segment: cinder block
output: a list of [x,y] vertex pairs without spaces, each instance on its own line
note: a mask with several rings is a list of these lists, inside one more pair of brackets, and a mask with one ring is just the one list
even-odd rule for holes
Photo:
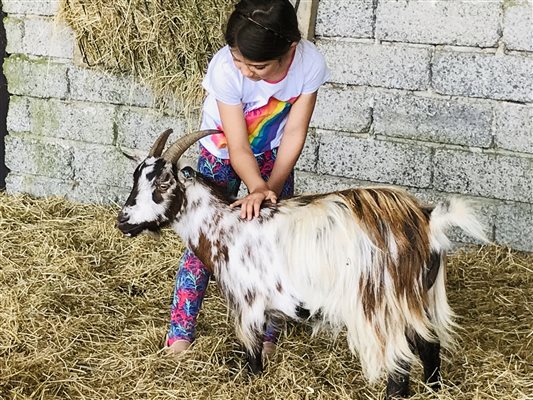
[[513,151],[533,153],[533,107],[510,103],[502,103],[495,106],[495,120],[494,127],[495,143],[497,147]]
[[74,183],[42,176],[11,172],[6,178],[6,192],[9,194],[16,194],[25,193],[37,197],[46,197],[55,196],[68,198],[68,194],[73,190]]
[[74,34],[70,28],[58,20],[47,17],[34,16],[25,19],[24,28],[25,29],[23,40],[25,53],[30,55],[62,58],[69,59],[73,59],[75,42]]
[[29,110],[31,121],[31,131],[35,134],[52,137],[94,143],[109,144],[113,144],[115,139],[114,132],[115,106],[97,103],[93,103],[69,101],[64,101],[53,99],[37,99],[33,98],[29,100]]
[[431,179],[431,149],[421,145],[391,142],[378,140],[366,139],[351,136],[335,131],[319,131],[319,150],[318,173],[378,182],[420,187],[429,187]]
[[338,40],[323,39],[316,42],[324,56],[331,71],[330,82],[339,83],[416,90],[426,90],[429,84],[429,72],[430,52],[428,48],[417,46],[398,44],[385,44],[381,45]]
[[436,91],[444,94],[528,102],[533,102],[533,91],[530,86],[533,81],[533,55],[496,55],[477,53],[451,52],[451,51],[436,51],[433,66],[433,85]]
[[515,0],[504,2],[503,40],[507,49],[514,50],[518,50],[533,51],[533,6],[531,0]]
[[97,144],[81,143],[80,141],[73,150],[73,159],[72,163],[74,174],[73,180],[84,182],[89,182],[93,184],[122,187],[129,187],[131,184],[131,177],[137,163],[133,162],[125,157],[116,147]]
[[9,14],[17,14],[40,15],[54,15],[58,13],[60,0],[2,0],[2,9],[4,13]]
[[379,135],[408,138],[441,143],[448,143],[482,147],[489,147],[491,143],[492,105],[488,102],[466,99],[447,99],[417,96],[405,92],[393,91],[381,91],[375,95],[374,122],[374,132]]
[[485,2],[475,1],[447,1],[401,0],[399,1],[379,1],[376,13],[376,37],[381,40],[401,42],[459,45],[469,46],[494,47],[499,39],[498,29],[501,11],[501,3],[494,1]]
[[117,116],[117,143],[120,147],[124,147],[141,150],[148,152],[156,138],[165,130],[171,128],[174,132],[169,139],[169,143],[184,135],[187,131],[187,126],[186,121],[182,118],[163,114],[157,110],[137,107],[120,107]]
[[533,158],[492,154],[457,150],[437,149],[434,156],[434,186],[437,190],[467,194],[497,199],[530,202],[532,197],[533,189]]
[[515,249],[529,252],[533,252],[533,204],[509,202],[502,202],[498,208],[496,215],[495,238],[497,243],[511,247]]
[[76,185],[75,190],[68,194],[68,199],[79,202],[89,204],[118,205],[124,204],[130,193],[130,188],[118,187],[105,185],[89,184],[87,182],[83,182]]
[[321,0],[318,5],[315,31],[318,36],[332,36],[362,38],[369,38],[373,37],[374,12],[373,0]]
[[336,130],[341,130],[353,132],[361,132],[368,131],[372,120],[371,109],[373,97],[365,88],[345,86],[346,87],[339,87],[325,86],[319,90],[314,113],[311,122],[312,126],[325,129]]
[[7,81],[9,94],[24,95],[35,97],[50,98],[66,98],[68,93],[67,76],[67,66],[64,64],[51,62],[47,59],[31,59],[25,56],[19,55],[6,58],[4,62],[4,71]]
[[318,159],[318,142],[316,133],[314,129],[309,129],[308,133],[304,147],[295,167],[295,168],[299,170],[304,171],[316,172],[316,168]]
[[67,180],[73,178],[72,164],[73,158],[72,149],[69,144],[60,141],[52,140],[26,134],[10,134],[5,137],[6,153],[6,165],[11,171],[26,174],[38,175]]
[[6,53],[11,54],[24,53],[23,41],[24,29],[24,22],[22,19],[13,17],[7,17],[3,20],[6,33]]
[[327,193],[335,191],[364,186],[378,185],[383,186],[383,184],[378,184],[366,181],[322,174],[318,174],[304,171],[297,171],[295,178],[295,190],[296,194],[310,194]]
[[6,179],[6,190],[9,194],[24,193],[39,197],[57,196],[72,201],[89,204],[102,204],[106,205],[113,204],[123,204],[129,194],[129,189],[110,186],[92,184],[86,182],[68,181],[40,176],[24,174],[10,173]]
[[29,112],[29,106],[27,97],[15,96],[10,96],[9,103],[7,119],[7,130],[10,132],[27,132],[31,131],[31,122]]
[[72,100],[90,101],[126,105],[134,105],[144,107],[149,107],[153,105],[155,100],[151,91],[148,87],[141,85],[131,77],[121,76],[94,69],[88,69],[74,66],[69,69],[68,74],[71,96]]

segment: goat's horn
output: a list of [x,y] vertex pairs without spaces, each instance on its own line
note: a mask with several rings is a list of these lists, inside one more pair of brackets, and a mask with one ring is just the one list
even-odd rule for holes
[[160,157],[162,153],[169,136],[173,131],[172,129],[167,129],[158,137],[152,146],[149,152],[148,156],[151,157]]
[[163,154],[162,158],[170,162],[175,163],[190,146],[198,140],[206,136],[214,134],[221,133],[221,131],[212,129],[210,130],[203,130],[190,133],[182,137],[172,144]]

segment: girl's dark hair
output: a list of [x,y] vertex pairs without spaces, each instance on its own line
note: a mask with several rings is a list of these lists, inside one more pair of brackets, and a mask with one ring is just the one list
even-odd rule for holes
[[289,0],[241,0],[236,6],[227,23],[225,34],[225,40],[230,47],[236,47],[244,57],[252,61],[260,62],[279,58],[288,51],[292,42],[297,42],[302,38],[298,26],[296,12]]

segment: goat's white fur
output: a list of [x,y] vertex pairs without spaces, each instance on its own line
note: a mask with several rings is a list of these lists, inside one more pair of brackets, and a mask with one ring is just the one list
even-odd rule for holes
[[[428,297],[428,311],[416,316],[406,297],[395,293],[393,278],[383,266],[386,251],[394,261],[398,256],[396,238],[388,231],[388,249],[380,249],[356,219],[344,197],[334,193],[317,196],[313,202],[303,205],[296,199],[280,201],[275,210],[271,208],[261,209],[261,217],[246,222],[240,219],[240,210],[231,208],[216,196],[208,185],[195,179],[180,182],[184,187],[186,204],[171,223],[172,228],[193,249],[198,247],[203,237],[211,244],[210,253],[218,283],[240,318],[236,318],[236,333],[248,351],[254,351],[257,346],[257,333],[263,331],[266,321],[265,313],[282,314],[297,319],[297,309],[301,306],[310,311],[311,316],[319,316],[319,325],[326,325],[337,331],[346,327],[349,347],[359,355],[364,374],[371,381],[378,379],[384,371],[391,373],[402,371],[402,362],[411,362],[414,356],[406,337],[406,332],[410,331],[429,341],[438,339],[444,347],[452,342],[453,315],[446,298],[444,265],[442,260],[435,282],[426,294],[415,292],[417,298]],[[454,199],[447,205],[438,205],[431,214],[427,239],[433,251],[440,253],[451,247],[444,230],[454,224],[478,239],[484,240],[483,230],[463,200]],[[371,320],[365,315],[361,285],[362,279],[383,285],[383,300],[377,305]],[[150,182],[141,182],[137,199],[138,210],[126,209],[128,215],[141,214],[133,220],[138,221],[160,211],[151,205]],[[423,287],[420,274],[416,287]],[[253,292],[253,302],[245,298]],[[226,250],[227,258],[219,257]]]
[[[239,210],[232,210],[212,197],[203,185],[195,183],[188,187],[186,196],[189,202],[199,199],[201,206],[194,214],[185,212],[172,225],[175,231],[193,247],[198,245],[199,231],[228,247],[229,263],[216,269],[217,279],[223,288],[230,289],[242,308],[242,323],[236,327],[240,339],[249,350],[254,348],[254,332],[263,330],[264,310],[279,312],[296,319],[295,309],[300,305],[310,310],[311,315],[321,312],[323,321],[336,330],[347,327],[349,347],[359,354],[365,375],[373,382],[385,371],[396,371],[400,369],[398,360],[412,360],[413,354],[404,335],[409,325],[422,337],[433,341],[433,330],[444,345],[451,342],[452,312],[447,302],[444,281],[445,269],[441,266],[436,282],[430,290],[430,319],[421,319],[412,315],[409,307],[393,295],[391,277],[385,272],[385,294],[391,317],[386,320],[381,312],[371,325],[364,314],[358,287],[362,274],[377,282],[379,277],[375,275],[380,269],[371,258],[376,246],[365,232],[355,223],[349,208],[342,209],[335,202],[343,201],[335,194],[326,195],[317,202],[303,207],[290,200],[280,203],[277,214],[263,223],[256,219],[243,223],[239,217]],[[450,225],[456,225],[479,238],[484,238],[481,226],[471,215],[457,198],[446,211],[441,205],[433,212],[430,224],[431,234],[430,243],[436,251],[446,250],[450,243],[443,230]],[[386,350],[380,352],[380,341],[376,334],[375,325],[388,337]],[[257,292],[256,300],[250,308],[244,300],[247,291]],[[223,217],[220,224],[207,228],[217,212],[223,210]],[[231,227],[238,227],[234,235],[227,237],[222,236]],[[242,255],[248,247],[254,250],[252,256],[243,259]],[[277,281],[283,284],[283,294],[275,291]],[[215,254],[220,250],[214,245],[211,252]],[[261,214],[271,213],[266,208]],[[392,245],[390,251],[394,253],[395,249]]]

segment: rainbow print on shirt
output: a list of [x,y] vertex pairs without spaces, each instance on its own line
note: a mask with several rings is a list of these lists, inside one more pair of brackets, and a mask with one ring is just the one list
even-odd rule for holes
[[[270,143],[276,138],[280,127],[287,116],[292,105],[296,101],[298,97],[294,97],[286,101],[282,101],[275,98],[271,97],[265,106],[249,111],[245,113],[245,120],[247,125],[250,145],[254,154],[257,154],[271,149]],[[218,148],[223,148],[227,147],[227,141],[224,134],[211,135],[211,139]],[[220,126],[216,128],[222,130]]]

